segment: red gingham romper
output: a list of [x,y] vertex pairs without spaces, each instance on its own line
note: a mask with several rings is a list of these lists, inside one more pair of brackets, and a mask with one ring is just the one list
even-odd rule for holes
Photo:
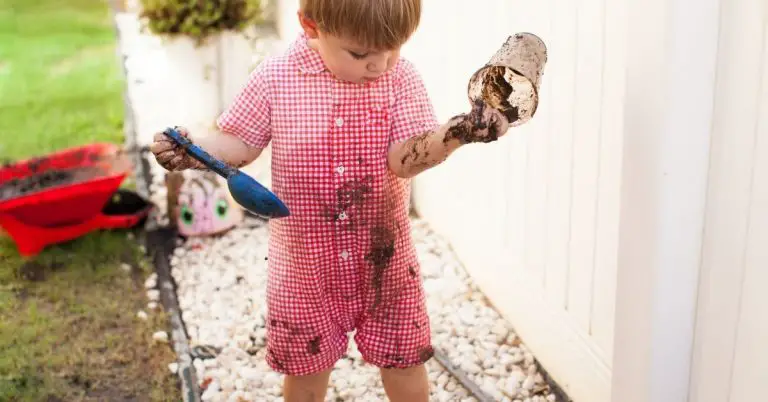
[[379,367],[404,368],[420,364],[432,357],[430,330],[418,262],[411,236],[408,216],[410,189],[409,180],[398,178],[388,169],[387,152],[390,145],[439,126],[420,76],[408,61],[401,59],[394,68],[376,81],[368,84],[354,84],[337,80],[326,68],[319,54],[308,46],[306,36],[300,35],[285,54],[264,61],[252,73],[247,85],[217,122],[221,130],[237,136],[250,146],[263,148],[272,143],[272,189],[292,211],[290,217],[270,221],[267,297],[267,361],[275,371],[290,375],[307,375],[331,368],[347,351],[347,333],[356,330],[355,340],[365,360]]

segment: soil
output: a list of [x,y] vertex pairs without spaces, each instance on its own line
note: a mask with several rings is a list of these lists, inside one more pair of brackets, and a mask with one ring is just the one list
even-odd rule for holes
[[[448,131],[445,136],[443,142],[446,143],[451,140],[456,139],[462,144],[475,143],[489,143],[497,140],[499,136],[499,132],[497,131],[495,121],[492,121],[490,126],[482,122],[482,117],[488,107],[486,103],[482,101],[476,101],[473,106],[471,113],[467,115],[462,115],[456,116],[453,120],[458,121]],[[488,129],[487,135],[479,135],[478,132]]]
[[495,66],[489,68],[488,72],[485,79],[486,85],[484,85],[482,92],[482,96],[491,106],[496,108],[504,114],[510,124],[519,120],[519,109],[510,105],[508,100],[514,89],[505,78],[506,67]]
[[35,261],[28,261],[21,266],[18,271],[21,278],[29,281],[34,282],[44,281],[46,277],[46,271],[45,266]]
[[104,174],[103,170],[94,166],[86,166],[72,169],[60,170],[48,170],[25,177],[11,180],[0,184],[0,201],[11,199],[37,192],[51,188],[75,184],[86,181]]

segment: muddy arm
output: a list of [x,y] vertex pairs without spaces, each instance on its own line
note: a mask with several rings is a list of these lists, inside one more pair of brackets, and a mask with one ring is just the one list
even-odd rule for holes
[[388,155],[388,166],[398,176],[404,178],[410,178],[445,161],[454,151],[463,145],[478,142],[485,143],[495,141],[501,136],[505,134],[509,127],[508,120],[500,113],[479,103],[473,107],[471,113],[459,115],[454,117],[434,131],[429,131],[411,138],[403,142],[394,144],[390,148]]

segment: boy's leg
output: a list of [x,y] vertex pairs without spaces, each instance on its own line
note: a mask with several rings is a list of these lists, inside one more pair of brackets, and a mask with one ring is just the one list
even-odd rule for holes
[[368,313],[359,326],[354,339],[365,361],[380,368],[384,388],[390,400],[396,402],[427,402],[429,397],[429,385],[425,365],[433,356],[430,325],[427,313],[426,302],[417,271],[415,275],[409,273],[415,268],[404,267],[402,277],[397,277],[395,268],[389,268],[392,275],[384,278],[382,282],[387,285],[380,300]]
[[285,376],[283,387],[284,402],[324,402],[332,369],[332,368],[319,373],[303,376]]
[[381,368],[381,374],[382,380],[386,394],[391,402],[428,402],[430,393],[429,383],[426,369],[424,365],[420,365],[414,367],[402,369],[392,368],[393,369]]

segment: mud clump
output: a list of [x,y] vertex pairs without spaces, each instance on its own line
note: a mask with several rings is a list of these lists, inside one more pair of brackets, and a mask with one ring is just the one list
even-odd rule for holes
[[492,107],[498,109],[507,119],[511,125],[520,119],[518,107],[512,106],[509,101],[514,89],[505,77],[506,68],[499,66],[489,67],[486,77],[486,80],[482,90],[482,97]]
[[71,169],[61,170],[48,170],[25,177],[10,180],[0,184],[0,201],[6,200],[19,197],[52,188],[80,183],[101,175],[105,172],[95,166],[88,166]]
[[[486,103],[482,101],[475,101],[472,110],[470,114],[460,115],[452,119],[457,122],[448,130],[442,142],[446,143],[451,140],[458,140],[461,144],[478,143],[487,143],[495,141],[499,139],[499,133],[497,129],[497,122],[494,118],[490,121],[490,125],[484,123],[482,118],[486,108],[488,107]],[[487,135],[480,135],[479,133],[487,129]]]

